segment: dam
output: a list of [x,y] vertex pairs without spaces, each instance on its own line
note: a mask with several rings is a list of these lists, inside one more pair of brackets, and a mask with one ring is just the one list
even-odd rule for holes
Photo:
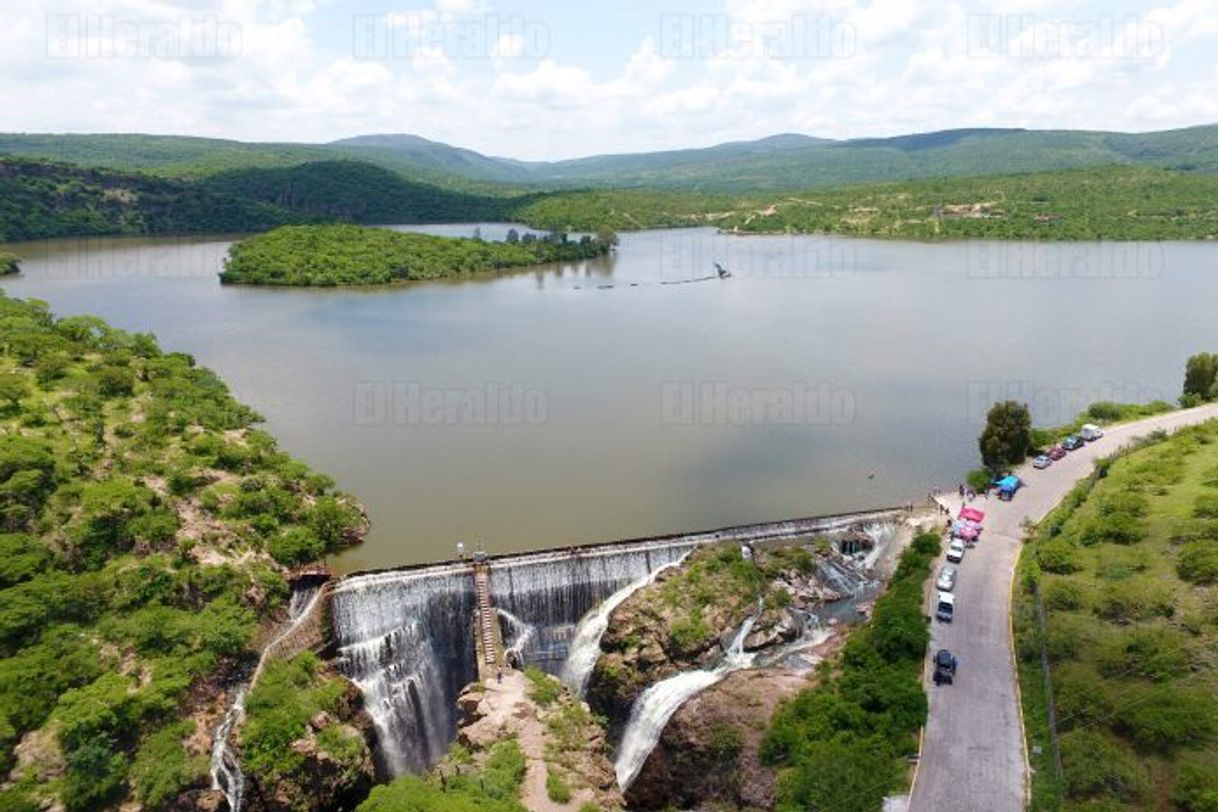
[[[365,706],[376,726],[378,768],[388,775],[424,772],[442,757],[457,733],[456,700],[463,687],[480,679],[479,580],[489,581],[489,599],[502,633],[502,644],[516,663],[534,666],[560,677],[578,691],[595,662],[608,611],[592,612],[607,602],[610,609],[660,570],[678,562],[699,545],[728,541],[759,543],[789,541],[886,523],[908,513],[904,507],[783,521],[547,550],[354,573],[335,582],[329,596],[336,665],[364,694]],[[839,582],[849,574],[835,571],[830,575]]]

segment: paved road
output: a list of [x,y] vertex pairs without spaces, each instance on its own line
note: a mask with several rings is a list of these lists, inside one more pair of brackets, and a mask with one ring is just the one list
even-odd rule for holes
[[[979,497],[973,504],[988,513],[981,542],[967,552],[959,570],[954,621],[948,625],[933,620],[931,651],[947,647],[961,660],[956,685],[937,688],[927,679],[931,710],[924,734],[920,764],[910,800],[910,812],[1022,812],[1025,806],[1027,764],[1015,678],[1010,621],[1011,583],[1023,535],[1021,527],[1026,519],[1037,521],[1047,514],[1081,478],[1091,472],[1094,460],[1139,437],[1161,428],[1168,431],[1218,417],[1218,403],[1113,427],[1103,438],[1038,472],[1026,466],[1016,472],[1026,483],[1011,503]],[[961,503],[954,493],[944,499],[955,514]]]

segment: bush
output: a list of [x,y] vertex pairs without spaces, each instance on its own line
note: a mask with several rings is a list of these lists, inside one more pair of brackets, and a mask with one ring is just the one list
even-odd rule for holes
[[1143,620],[1157,616],[1170,617],[1174,612],[1174,605],[1169,593],[1158,583],[1145,578],[1135,578],[1108,584],[1101,590],[1095,608],[1096,614],[1104,619],[1120,623],[1125,623]]
[[990,472],[984,469],[972,469],[966,475],[966,482],[969,488],[978,492],[983,492],[990,487],[993,481],[993,477]]
[[547,707],[555,702],[562,693],[562,686],[559,681],[537,668],[531,666],[525,668],[524,674],[530,683],[530,697],[540,706]]
[[293,526],[272,537],[268,544],[268,551],[277,562],[286,566],[293,566],[322,558],[326,551],[325,546],[312,530],[303,526]]
[[561,775],[554,767],[547,766],[546,789],[548,798],[555,803],[564,804],[568,803],[571,798],[571,792],[570,788]]
[[1132,738],[1139,747],[1169,753],[1178,747],[1203,745],[1213,738],[1218,721],[1218,711],[1213,697],[1201,691],[1181,689],[1177,686],[1154,686],[1140,689],[1122,696],[1122,702],[1116,713],[1116,723],[1118,730]]
[[182,742],[195,731],[196,726],[193,720],[188,719],[168,726],[147,737],[141,745],[133,763],[130,776],[138,797],[147,807],[160,808],[174,800],[184,791],[200,783],[207,773],[208,763],[204,757],[189,757]]
[[1046,584],[1044,590],[1044,598],[1046,607],[1057,610],[1075,610],[1081,608],[1084,602],[1084,591],[1081,585],[1073,581],[1055,579]]
[[1205,494],[1196,498],[1193,512],[1195,517],[1203,519],[1207,519],[1218,518],[1218,495],[1212,494]]
[[1192,663],[1192,653],[1189,639],[1182,633],[1168,628],[1141,628],[1116,633],[1100,645],[1096,657],[1097,670],[1108,678],[1140,677],[1157,682],[1162,682],[1182,676],[1189,671]]
[[1175,785],[1172,794],[1172,800],[1183,812],[1218,812],[1218,765],[1213,756],[1187,756],[1179,766]]
[[1129,802],[1139,799],[1147,791],[1148,781],[1146,770],[1133,753],[1109,737],[1091,730],[1079,729],[1064,733],[1060,742],[1066,791],[1069,797],[1079,800],[1106,796]]
[[1057,710],[1059,727],[1063,730],[1091,725],[1106,720],[1112,712],[1112,705],[1107,693],[1104,681],[1093,671],[1081,664],[1070,663],[1054,667],[1052,671],[1053,696]]
[[1136,544],[1144,539],[1146,534],[1144,523],[1136,516],[1126,513],[1113,513],[1094,517],[1084,524],[1079,535],[1080,542],[1087,547],[1104,543],[1124,545]]
[[1177,573],[1181,579],[1198,584],[1210,584],[1218,582],[1218,542],[1211,540],[1199,540],[1186,543],[1181,549],[1176,564]]
[[1043,571],[1061,575],[1067,575],[1080,570],[1081,566],[1078,562],[1078,552],[1073,544],[1063,538],[1059,537],[1038,542],[1035,547],[1035,555],[1037,563]]

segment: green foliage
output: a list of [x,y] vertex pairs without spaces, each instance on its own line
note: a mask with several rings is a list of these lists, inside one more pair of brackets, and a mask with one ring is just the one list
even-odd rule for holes
[[925,534],[903,553],[887,592],[876,601],[872,621],[867,627],[856,631],[845,647],[835,673],[827,672],[818,684],[777,708],[761,744],[762,759],[779,767],[778,810],[826,808],[849,810],[875,810],[885,796],[900,789],[906,773],[902,756],[916,747],[915,734],[926,718],[927,702],[921,683],[921,670],[929,635],[922,612],[922,589],[939,551],[940,541],[934,534]]
[[1181,579],[1197,584],[1212,584],[1218,581],[1218,541],[1206,539],[1190,541],[1181,547],[1176,565],[1177,573]]
[[284,227],[242,241],[232,246],[221,280],[227,283],[299,286],[374,285],[403,281],[457,277],[553,262],[574,261],[605,255],[611,246],[586,237],[570,241],[565,234],[553,234],[543,239],[526,239],[513,243],[444,237],[346,225]]
[[[25,381],[28,394],[0,417],[0,770],[7,775],[15,762],[13,747],[27,732],[43,728],[56,735],[67,768],[61,778],[35,779],[29,791],[47,802],[81,810],[141,801],[148,809],[172,805],[180,788],[194,785],[203,768],[183,754],[180,721],[194,714],[206,699],[198,684],[246,657],[260,616],[269,616],[287,596],[281,571],[248,553],[265,543],[253,528],[272,522],[276,533],[328,534],[294,555],[296,561],[346,543],[361,528],[350,521],[359,510],[325,493],[332,484],[276,449],[273,439],[251,428],[258,416],[234,401],[222,382],[185,355],[161,352],[152,336],[127,334],[90,315],[55,320],[43,304],[0,297],[0,375]],[[220,465],[240,466],[268,500],[240,503],[240,516],[213,514],[207,533],[184,536],[180,516],[203,482],[217,479]],[[200,546],[238,563],[206,566],[195,559]],[[327,740],[349,757],[351,745],[327,733]],[[24,805],[14,789],[4,808]]]
[[185,790],[198,785],[207,774],[208,762],[204,757],[189,757],[183,743],[196,729],[195,723],[188,719],[167,726],[147,737],[141,744],[130,771],[130,779],[135,788],[137,796],[146,806],[153,809],[164,808]]
[[988,470],[996,474],[1010,466],[1022,463],[1032,448],[1030,413],[1027,406],[1013,401],[1004,401],[994,405],[988,412],[986,426],[979,439],[979,444],[982,461]]
[[1187,360],[1185,376],[1183,387],[1182,398],[1193,398],[1198,401],[1205,401],[1214,399],[1218,394],[1218,353],[1203,353],[1194,354]]
[[1080,799],[1109,797],[1129,802],[1139,799],[1147,790],[1149,783],[1145,768],[1128,748],[1100,733],[1085,728],[1065,733],[1061,738],[1061,749],[1066,778],[1066,792],[1071,798]]
[[443,789],[412,775],[395,779],[390,783],[375,787],[364,802],[359,805],[358,812],[524,812],[524,808],[514,799],[502,799],[491,797],[480,789],[477,781],[454,782]]
[[548,765],[546,780],[546,790],[548,798],[555,803],[565,804],[569,802],[571,798],[571,789],[559,771]]
[[1185,759],[1179,765],[1177,778],[1172,794],[1172,801],[1184,812],[1218,812],[1218,764],[1214,758],[1193,756]]
[[1132,739],[1139,747],[1169,753],[1182,746],[1197,747],[1202,746],[1212,739],[1218,726],[1218,703],[1207,692],[1173,686],[1160,685],[1139,688],[1124,694],[1115,718],[1117,729]]
[[306,735],[309,718],[322,711],[336,712],[345,689],[341,680],[324,674],[316,657],[306,652],[289,661],[273,660],[266,665],[257,686],[247,699],[247,720],[240,732],[244,768],[251,774],[272,782],[298,773],[306,766],[303,757],[292,749],[292,743]]
[[557,680],[535,667],[530,666],[525,668],[524,674],[529,682],[530,697],[540,706],[547,707],[554,703],[562,693],[562,685]]

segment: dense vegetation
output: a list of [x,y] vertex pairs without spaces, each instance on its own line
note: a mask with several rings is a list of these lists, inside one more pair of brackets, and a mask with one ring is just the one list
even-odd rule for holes
[[411,776],[399,778],[389,784],[376,787],[358,808],[358,812],[526,812],[518,799],[526,768],[526,760],[518,744],[510,739],[492,745],[480,766],[476,764],[470,754],[455,746],[442,767],[427,779]]
[[[246,718],[239,735],[242,765],[248,780],[265,796],[275,795],[285,800],[284,806],[298,809],[339,808],[361,799],[371,787],[371,752],[360,730],[342,722],[355,716],[361,698],[357,688],[325,667],[313,654],[306,652],[289,661],[273,660],[267,664],[246,703]],[[318,775],[318,763],[327,762],[327,774]]]
[[1182,407],[1194,406],[1211,401],[1218,400],[1218,353],[1203,353],[1194,354],[1187,360],[1184,384],[1180,400]]
[[70,236],[228,232],[260,230],[286,223],[303,221],[299,215],[256,201],[211,192],[193,184],[146,175],[75,167],[69,165],[0,158],[0,242]]
[[6,252],[0,252],[0,276],[14,274],[20,272],[20,257],[12,253]]
[[214,694],[203,689],[247,661],[261,621],[281,616],[288,588],[280,562],[316,557],[349,542],[363,529],[360,512],[329,492],[332,483],[278,450],[272,438],[252,427],[258,416],[232,399],[223,383],[184,354],[163,352],[150,335],[125,333],[87,315],[55,319],[42,303],[0,296],[0,772],[11,773],[11,784],[0,792],[0,808],[17,810],[60,804],[81,811],[135,799],[150,809],[169,808],[183,790],[204,786],[206,736],[193,735]]
[[363,223],[417,223],[500,220],[506,216],[508,204],[503,198],[469,195],[411,181],[389,170],[367,163],[346,160],[308,163],[291,167],[230,170],[207,177],[200,182],[203,188],[218,194],[259,201],[303,215],[324,219]]
[[[1105,460],[1036,529],[1023,552],[1015,604],[1016,641],[1025,718],[1034,768],[1032,809],[1174,809],[1183,812],[1210,812],[1218,807],[1218,679],[1213,670],[1218,640],[1218,423],[1213,422],[1167,437],[1158,435],[1115,460]],[[1062,773],[1056,774],[1042,659],[1046,657],[1058,730]]]
[[602,240],[585,236],[573,241],[564,234],[552,234],[540,239],[531,234],[501,242],[444,237],[346,225],[284,227],[234,244],[221,279],[224,283],[294,286],[373,285],[404,281],[448,278],[561,261],[573,261],[605,255],[611,248],[612,238]]
[[963,238],[1061,240],[1124,240],[1209,239],[1218,237],[1218,176],[1194,175],[1142,167],[1103,167],[1092,169],[1032,174],[911,181],[809,192],[776,200],[769,209],[738,212],[718,224],[724,229],[746,232],[816,232],[857,236],[926,239]]
[[870,624],[854,632],[837,661],[824,663],[818,683],[776,710],[762,745],[762,757],[779,768],[778,809],[785,812],[810,809],[833,810],[837,812],[872,812],[882,807],[884,797],[904,789],[908,779],[905,758],[917,752],[917,734],[926,717],[928,703],[920,680],[929,637],[922,605],[923,585],[940,550],[940,537],[935,533],[920,534],[903,554],[886,593],[877,600]]

